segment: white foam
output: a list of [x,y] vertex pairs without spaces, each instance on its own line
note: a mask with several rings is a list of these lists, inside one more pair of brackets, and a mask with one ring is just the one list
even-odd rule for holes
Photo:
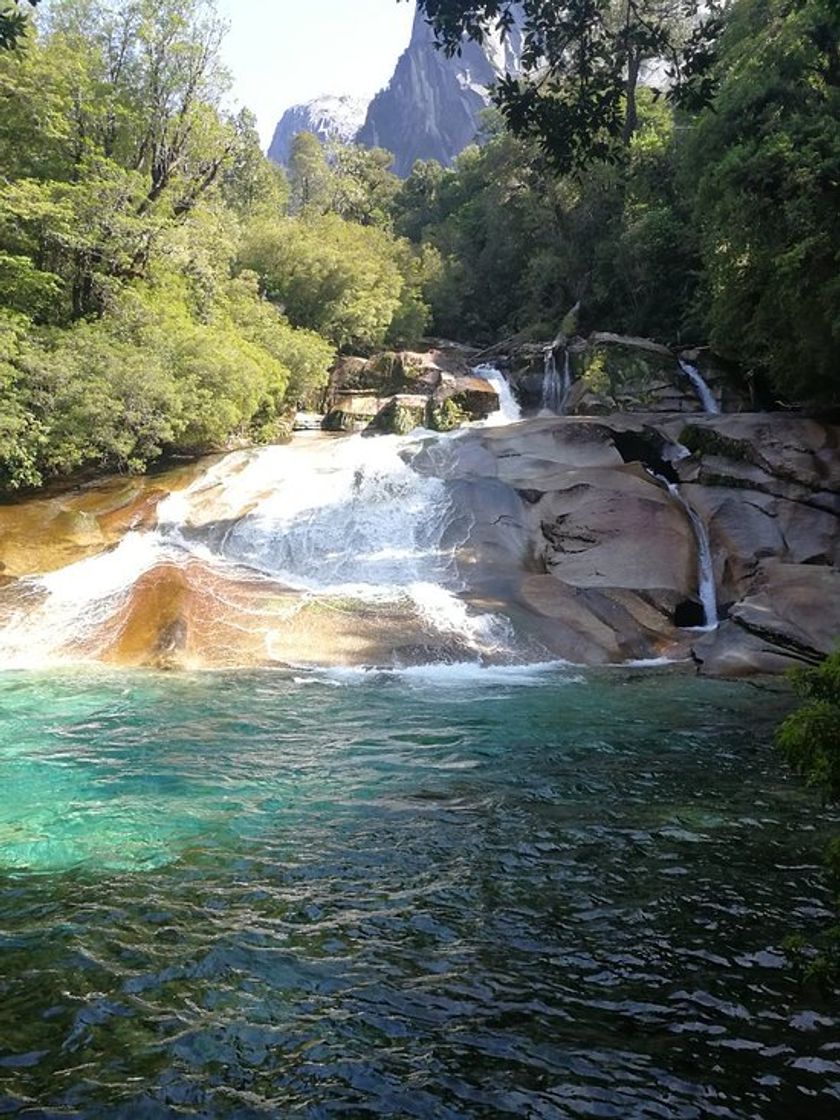
[[464,639],[477,650],[490,653],[507,649],[513,640],[512,628],[508,620],[499,615],[489,613],[475,614],[471,613],[467,604],[454,593],[441,586],[429,583],[414,583],[408,589],[409,596],[417,607],[421,617],[435,630],[440,633],[456,635]]
[[[310,671],[314,679],[323,683],[354,686],[378,679],[392,679],[420,685],[427,684],[437,687],[492,686],[506,685],[519,686],[535,684],[555,674],[561,683],[578,683],[584,679],[579,674],[569,675],[570,663],[560,660],[522,664],[490,664],[480,661],[432,662],[418,665],[399,667],[360,666],[354,667],[313,667]],[[302,672],[300,666],[295,672]]]
[[651,658],[630,660],[614,664],[608,667],[617,668],[649,668],[660,667],[691,663],[692,658],[671,658],[664,656]]
[[522,419],[521,410],[508,381],[497,367],[488,364],[475,367],[474,372],[477,377],[481,377],[493,386],[499,398],[499,409],[484,420],[478,422],[477,426],[494,427],[518,422]]
[[499,616],[472,610],[461,598],[454,556],[471,529],[471,515],[454,510],[445,481],[414,472],[403,456],[416,442],[416,436],[363,437],[359,435],[306,446],[289,445],[225,457],[185,490],[165,500],[158,509],[163,537],[209,562],[227,562],[245,566],[312,596],[338,596],[368,603],[410,603],[432,631],[457,637],[481,654],[506,648],[512,637],[509,624]]
[[42,667],[65,659],[64,648],[83,639],[87,634],[113,614],[120,599],[146,571],[162,560],[172,556],[172,551],[157,533],[129,532],[116,547],[30,580],[22,581],[24,594],[18,607],[0,630],[0,661],[4,668],[18,669]]

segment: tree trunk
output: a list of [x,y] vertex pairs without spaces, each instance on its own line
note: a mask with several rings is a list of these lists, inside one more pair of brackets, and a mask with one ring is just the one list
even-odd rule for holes
[[628,54],[627,68],[625,120],[622,132],[622,140],[625,146],[629,144],[638,126],[637,87],[641,63],[640,51],[631,49]]

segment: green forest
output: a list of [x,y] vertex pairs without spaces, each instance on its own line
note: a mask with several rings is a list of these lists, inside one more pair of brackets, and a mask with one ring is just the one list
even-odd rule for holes
[[[389,153],[350,146],[326,152],[311,134],[297,137],[288,174],[263,157],[252,115],[226,111],[230,80],[219,59],[224,27],[207,0],[54,0],[46,12],[6,2],[0,19],[0,489],[12,494],[79,471],[141,471],[160,457],[283,438],[291,409],[314,398],[337,354],[415,345],[422,336],[441,336],[485,347],[504,337],[552,338],[571,305],[580,303],[580,328],[618,331],[679,345],[708,344],[746,379],[761,378],[785,406],[822,407],[837,405],[840,343],[840,11],[832,0],[734,0],[721,11],[713,45],[703,56],[701,97],[659,98],[642,84],[627,85],[612,128],[585,121],[564,146],[541,118],[517,117],[509,99],[487,114],[483,136],[449,168],[420,162],[404,182],[391,173]],[[552,122],[567,103],[562,82],[549,87],[538,107]],[[677,8],[665,18],[672,41],[692,42],[692,27]],[[657,38],[638,47],[635,66],[662,48]],[[429,15],[445,22],[445,4],[426,4]]]

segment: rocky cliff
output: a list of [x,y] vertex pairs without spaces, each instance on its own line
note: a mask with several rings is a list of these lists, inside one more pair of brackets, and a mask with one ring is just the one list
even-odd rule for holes
[[323,96],[308,102],[290,107],[283,115],[276,127],[268,153],[269,158],[280,165],[287,165],[290,156],[292,140],[299,132],[311,132],[324,143],[332,142],[349,143],[353,140],[364,120],[368,104],[366,100],[347,96]]
[[[693,658],[706,674],[728,676],[780,671],[797,662],[813,662],[830,652],[840,632],[840,428],[808,418],[781,413],[745,413],[715,416],[625,412],[605,417],[546,417],[504,427],[473,429],[446,443],[419,448],[411,466],[465,490],[473,518],[467,566],[472,594],[503,601],[521,628],[554,656],[589,665],[655,657]],[[691,611],[698,603],[698,548],[687,505],[694,509],[707,530],[721,622],[714,630],[691,630],[702,619]],[[678,482],[681,501],[656,473],[662,469]]]
[[501,73],[517,71],[521,49],[521,34],[516,28],[505,40],[491,33],[483,44],[465,43],[460,56],[449,58],[435,48],[433,33],[419,12],[415,16],[410,44],[398,61],[391,83],[373,99],[357,140],[368,147],[383,147],[395,154],[394,170],[401,176],[408,175],[415,161],[433,159],[447,165],[477,136],[480,112],[489,104],[488,88]]

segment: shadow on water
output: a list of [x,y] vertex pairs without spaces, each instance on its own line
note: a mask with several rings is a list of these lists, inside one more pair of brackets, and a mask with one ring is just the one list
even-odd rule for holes
[[781,948],[785,935],[824,920],[829,906],[818,863],[831,817],[782,772],[770,746],[770,729],[789,702],[784,691],[654,673],[449,669],[444,672],[161,675],[8,675],[0,679],[0,868],[0,1113],[91,1117],[278,1116],[741,1118],[835,1117],[840,1093],[836,1013],[796,985]]

